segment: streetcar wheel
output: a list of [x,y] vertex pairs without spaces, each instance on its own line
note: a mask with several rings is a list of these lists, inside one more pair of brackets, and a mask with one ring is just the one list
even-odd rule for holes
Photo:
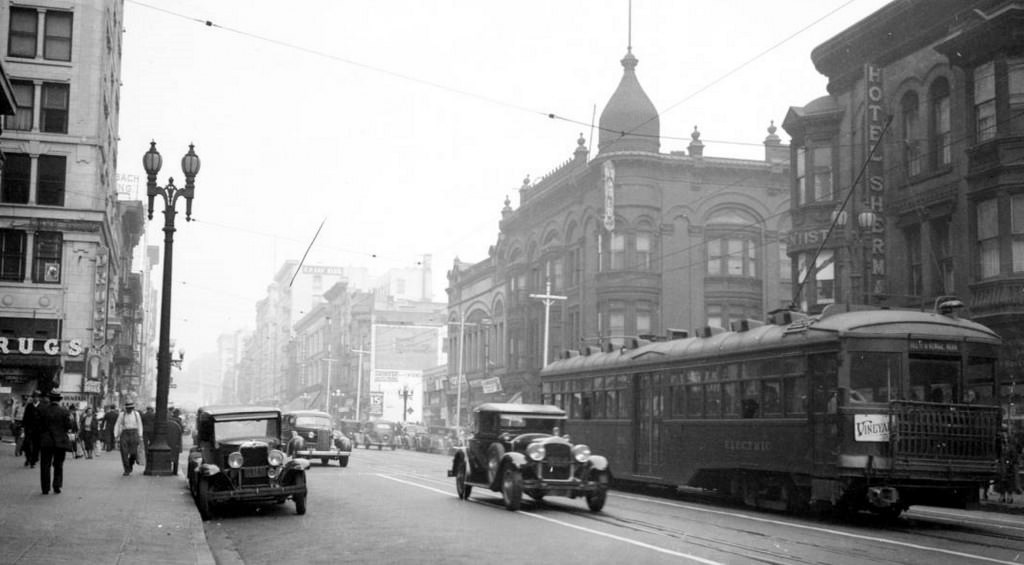
[[594,512],[598,512],[602,510],[606,502],[609,483],[609,478],[607,472],[600,472],[595,474],[593,479],[597,484],[596,490],[587,494],[586,497],[588,508]]
[[522,500],[523,481],[521,472],[510,465],[505,467],[502,477],[501,491],[504,503],[506,508],[511,511],[519,510]]
[[456,473],[456,488],[459,500],[464,500],[468,499],[472,491],[472,486],[466,484],[466,471],[464,463],[461,462],[457,463],[458,467]]

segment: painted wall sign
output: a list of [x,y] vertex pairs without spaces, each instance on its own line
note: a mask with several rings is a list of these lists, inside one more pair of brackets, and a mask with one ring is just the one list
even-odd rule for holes
[[854,433],[855,441],[862,442],[887,442],[890,438],[890,416],[883,414],[854,414]]

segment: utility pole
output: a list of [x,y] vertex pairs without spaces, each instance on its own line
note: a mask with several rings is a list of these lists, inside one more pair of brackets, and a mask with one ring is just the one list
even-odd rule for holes
[[357,368],[357,387],[356,396],[355,419],[360,421],[360,411],[362,386],[363,377],[362,379],[363,356],[370,353],[369,351],[358,349],[352,349],[351,351],[359,356]]
[[545,294],[530,294],[528,297],[542,300],[545,307],[544,328],[544,340],[543,363],[542,367],[546,367],[548,363],[548,359],[550,326],[550,308],[556,301],[567,300],[568,296],[551,295],[551,282],[549,276],[546,281],[546,287]]

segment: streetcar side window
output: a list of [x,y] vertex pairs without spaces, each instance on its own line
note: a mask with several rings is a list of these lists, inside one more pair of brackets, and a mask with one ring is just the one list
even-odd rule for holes
[[899,353],[870,352],[851,352],[850,385],[850,401],[855,402],[887,402],[894,397],[893,393],[898,387],[901,363]]
[[777,380],[767,380],[762,383],[763,395],[763,415],[780,415],[782,410],[781,397],[781,381]]
[[968,363],[964,396],[961,402],[972,404],[998,405],[998,401],[994,395],[995,372],[995,360],[990,358],[970,357]]
[[760,381],[753,380],[743,382],[742,418],[755,418],[760,416]]

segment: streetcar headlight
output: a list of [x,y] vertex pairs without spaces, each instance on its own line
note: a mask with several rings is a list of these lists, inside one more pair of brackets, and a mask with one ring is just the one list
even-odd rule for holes
[[236,451],[231,453],[228,457],[228,465],[233,469],[237,469],[242,467],[243,462],[243,458],[241,453]]
[[583,444],[579,444],[572,448],[572,454],[575,460],[580,463],[584,463],[589,460],[591,454],[591,450],[587,445]]
[[268,455],[268,464],[273,467],[278,467],[284,464],[285,457],[284,453],[278,450],[271,450]]
[[527,446],[526,451],[527,456],[534,461],[539,461],[543,460],[546,455],[546,449],[544,445],[539,443],[532,443]]

